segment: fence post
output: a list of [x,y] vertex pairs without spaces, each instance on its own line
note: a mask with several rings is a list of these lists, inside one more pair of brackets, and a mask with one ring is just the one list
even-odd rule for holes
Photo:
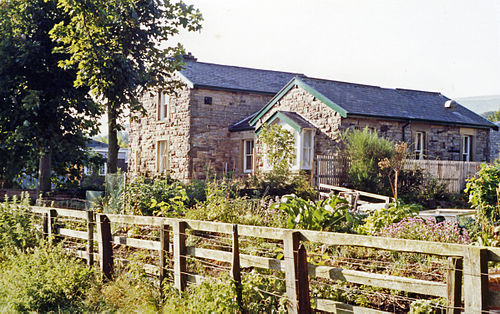
[[168,225],[163,224],[161,229],[160,240],[160,250],[159,254],[160,258],[160,274],[159,278],[160,282],[160,292],[163,297],[163,283],[166,276],[166,267],[167,269],[166,256],[168,255],[169,247],[169,232]]
[[88,237],[87,242],[88,240],[87,249],[88,258],[87,256],[87,262],[89,266],[92,266],[94,262],[94,254],[93,256],[94,248],[94,212],[89,210],[88,212],[87,210],[87,229]]
[[100,266],[104,279],[112,279],[113,271],[113,261],[112,240],[110,224],[109,218],[105,215],[101,214],[97,214],[98,235],[99,249],[100,262]]
[[298,299],[299,313],[307,313],[307,314],[311,313],[310,297],[309,290],[308,268],[307,257],[307,253],[305,247],[301,244],[298,250],[298,257],[296,266],[297,270],[298,290]]
[[49,241],[54,241],[55,239],[55,235],[57,234],[56,223],[57,211],[53,209],[49,209],[48,213],[47,226],[47,230]]
[[186,257],[185,259],[186,250],[185,246],[186,236],[185,234],[187,225],[185,221],[176,220],[173,225],[174,259],[174,286],[180,291],[184,291],[186,286]]
[[42,227],[43,237],[46,239],[50,238],[49,237],[49,214],[47,213],[43,213],[42,223]]
[[462,286],[463,260],[462,258],[450,257],[448,259],[447,286],[448,286],[447,314],[458,314],[462,312],[461,308]]
[[232,258],[231,273],[236,286],[237,302],[241,310],[243,308],[242,299],[242,288],[241,277],[239,249],[238,234],[238,225],[233,223],[232,246]]
[[487,261],[488,263],[487,250],[479,247],[472,247],[466,247],[464,259],[464,289],[465,313],[477,313],[485,311],[486,312],[488,308],[487,304],[488,290],[488,268]]
[[298,256],[299,241],[300,233],[296,231],[286,230],[284,233],[284,250],[285,275],[286,283],[286,292],[288,300],[288,313],[294,314],[299,313],[298,295],[299,291],[298,286],[298,273],[296,263]]

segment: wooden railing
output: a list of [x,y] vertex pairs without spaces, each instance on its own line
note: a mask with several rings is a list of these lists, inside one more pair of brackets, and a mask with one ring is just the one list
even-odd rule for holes
[[[172,280],[177,289],[184,290],[187,284],[200,282],[205,276],[195,273],[188,268],[187,259],[192,258],[213,262],[214,267],[225,267],[237,282],[241,280],[241,270],[251,268],[274,270],[284,275],[289,311],[295,313],[309,310],[309,280],[330,280],[402,291],[414,294],[447,299],[446,309],[448,313],[479,313],[493,306],[500,306],[500,294],[494,291],[488,291],[488,261],[500,261],[500,249],[473,246],[326,232],[303,230],[296,230],[171,218],[102,214],[86,211],[39,207],[31,207],[32,211],[40,215],[44,232],[48,237],[56,239],[68,238],[73,253],[86,260],[91,265],[97,262],[105,277],[111,278],[120,259],[120,247],[153,252],[155,257],[143,265],[144,271],[159,276],[159,281]],[[445,262],[443,281],[427,280],[380,273],[307,263],[307,254],[315,254],[311,251],[306,252],[305,247],[314,247],[314,243],[322,247],[361,247],[392,252],[423,254],[440,258]],[[383,313],[377,310],[346,304],[330,299],[313,299],[316,309],[329,312]],[[243,251],[242,243],[259,243],[263,241],[274,248],[269,251],[282,250],[283,259]],[[118,232],[124,226],[152,231],[156,234],[154,239],[140,238]],[[228,245],[209,245],[202,248],[201,242],[191,241],[188,246],[187,240],[201,235],[209,239],[218,239]]]
[[[408,159],[405,163],[405,169],[413,169],[417,168],[422,170],[432,178],[436,179],[440,182],[445,183],[449,192],[458,193],[462,191],[465,187],[466,179],[471,178],[480,168],[481,162],[445,161],[447,160],[420,160]],[[351,164],[346,157],[342,156],[318,155],[316,158],[316,185],[325,184],[337,186],[348,184],[348,170]]]

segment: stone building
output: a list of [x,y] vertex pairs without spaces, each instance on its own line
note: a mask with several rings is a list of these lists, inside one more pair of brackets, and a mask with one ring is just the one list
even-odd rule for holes
[[185,181],[204,178],[208,167],[217,172],[250,173],[257,167],[265,167],[262,157],[258,159],[259,152],[256,134],[264,123],[279,123],[294,133],[296,146],[296,162],[293,169],[311,170],[317,154],[331,154],[337,151],[340,132],[348,128],[368,128],[392,140],[411,142],[414,151],[413,158],[486,161],[490,159],[489,134],[491,128],[498,129],[495,125],[439,93],[398,89],[390,89],[373,86],[310,78],[302,74],[263,70],[198,62],[190,55],[185,57],[186,67],[176,75],[186,84],[174,96],[161,93],[152,93],[143,100],[148,114],[131,122],[129,145],[129,173],[151,175],[168,172],[175,178]]

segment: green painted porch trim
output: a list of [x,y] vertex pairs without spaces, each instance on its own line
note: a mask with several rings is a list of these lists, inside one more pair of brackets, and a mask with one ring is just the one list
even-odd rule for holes
[[266,113],[291,89],[296,85],[300,87],[315,97],[335,111],[339,113],[343,118],[347,117],[347,111],[343,108],[329,99],[325,96],[301,80],[299,78],[295,77],[288,83],[269,101],[267,105],[258,112],[249,122],[250,126],[254,126],[259,119]]
[[[300,133],[302,129],[297,123],[285,115],[281,112],[278,111],[272,115],[263,125],[265,124],[269,124],[273,123],[276,119],[278,119],[282,120],[289,125],[295,130]],[[255,132],[256,136],[260,134],[262,130],[262,124]]]

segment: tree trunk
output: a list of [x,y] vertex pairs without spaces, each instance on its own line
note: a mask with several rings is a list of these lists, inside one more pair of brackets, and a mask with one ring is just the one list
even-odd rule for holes
[[119,150],[117,138],[116,112],[115,111],[109,103],[107,107],[108,123],[108,145],[107,168],[107,173],[116,173],[117,171],[118,150]]
[[51,148],[42,149],[40,156],[39,163],[38,183],[37,196],[41,194],[46,194],[44,193],[50,192],[51,188]]

